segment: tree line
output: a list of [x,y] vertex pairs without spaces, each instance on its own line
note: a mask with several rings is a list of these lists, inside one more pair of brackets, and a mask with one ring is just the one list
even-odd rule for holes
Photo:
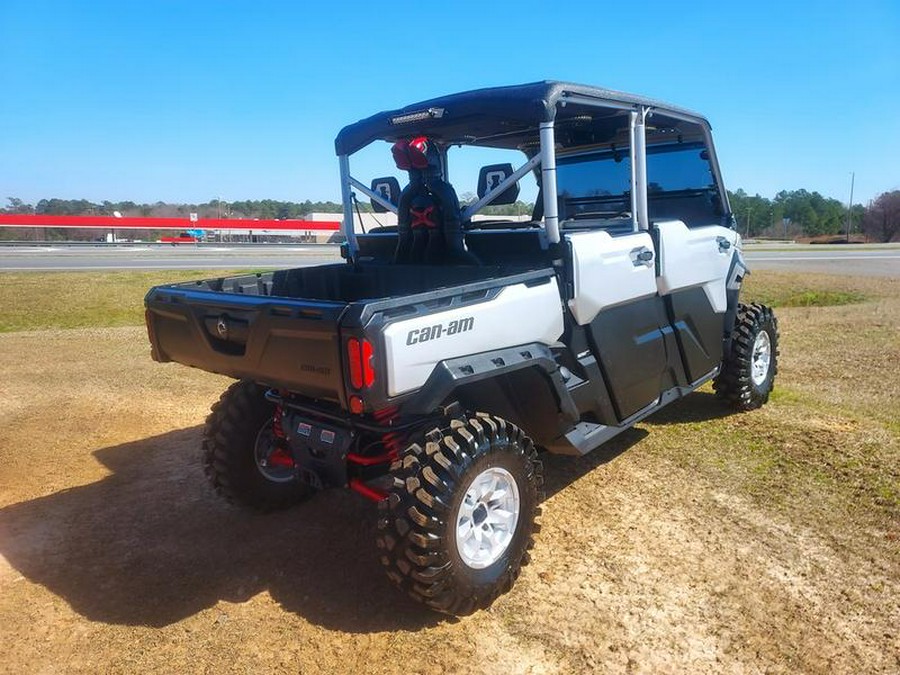
[[773,199],[768,199],[757,194],[752,196],[740,189],[735,192],[729,192],[729,201],[737,223],[738,232],[750,237],[795,238],[800,236],[811,237],[823,237],[847,234],[849,225],[850,233],[856,235],[863,234],[867,240],[887,242],[900,237],[900,189],[883,193],[866,205],[854,204],[848,217],[847,205],[839,200],[824,197],[818,192],[810,192],[804,189],[778,192]]
[[[283,219],[302,219],[312,213],[342,213],[341,204],[329,201],[242,200],[227,202],[216,199],[196,204],[174,204],[159,201],[151,204],[128,201],[95,203],[88,200],[43,199],[32,205],[14,197],[9,197],[7,206],[0,209],[0,213],[14,214],[77,215],[113,215],[116,211],[125,216],[162,217],[183,217],[196,212],[200,218]],[[738,231],[750,237],[794,238],[799,236],[816,237],[847,233],[847,206],[838,200],[802,189],[779,192],[771,199],[739,189],[728,194]],[[900,237],[900,189],[883,193],[866,206],[859,204],[853,206],[850,216],[850,231],[855,234],[862,233],[870,241],[890,241]],[[485,212],[491,215],[526,215],[531,213],[534,204],[518,200],[515,204],[487,207]],[[364,212],[372,211],[368,201],[359,200],[358,208]],[[475,199],[467,193],[462,200],[464,204]]]
[[[297,202],[273,200],[248,200],[228,202],[216,199],[196,204],[175,204],[158,201],[154,203],[136,203],[132,201],[122,201],[118,202],[104,201],[97,203],[83,199],[71,200],[53,198],[43,199],[32,205],[14,197],[8,197],[8,206],[0,211],[4,213],[21,214],[87,216],[92,215],[112,216],[117,212],[126,217],[138,216],[147,217],[177,217],[195,213],[201,218],[282,219],[300,219],[314,212],[339,213],[343,210],[340,204],[329,201],[311,201]],[[360,203],[361,210],[371,210],[368,204]]]

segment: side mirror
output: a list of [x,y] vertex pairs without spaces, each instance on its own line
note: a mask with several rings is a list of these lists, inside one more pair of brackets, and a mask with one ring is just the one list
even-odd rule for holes
[[[399,204],[400,192],[401,192],[398,180],[394,177],[385,177],[373,179],[371,183],[371,190],[382,197],[386,200],[395,205]],[[384,213],[389,210],[373,199],[369,199],[374,212],[379,213]]]
[[[479,199],[498,187],[500,183],[510,177],[514,172],[510,163],[485,166],[480,170],[477,189]],[[492,205],[510,204],[515,203],[519,195],[519,186],[517,182],[504,191],[504,192],[491,202]]]

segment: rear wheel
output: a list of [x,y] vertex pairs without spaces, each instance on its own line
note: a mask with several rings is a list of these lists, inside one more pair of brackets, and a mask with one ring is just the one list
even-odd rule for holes
[[450,421],[448,428],[431,430],[420,443],[412,443],[394,467],[394,487],[382,505],[386,512],[379,522],[378,544],[388,576],[399,588],[430,607],[449,614],[464,615],[489,606],[499,595],[509,591],[528,558],[528,550],[532,547],[541,496],[542,470],[532,442],[517,426],[493,416],[480,413],[468,419]]
[[714,388],[718,396],[726,401],[737,410],[749,410],[757,408],[766,403],[774,386],[774,379],[777,373],[778,341],[778,331],[777,320],[771,308],[761,304],[754,303],[749,305],[739,305],[735,326],[732,333],[730,352],[723,361],[722,368],[714,383]]
[[261,511],[270,511],[289,507],[310,496],[312,489],[298,478],[289,450],[274,429],[275,406],[265,399],[265,388],[251,381],[238,381],[228,388],[211,410],[203,434],[203,452],[205,473],[216,491],[230,502]]

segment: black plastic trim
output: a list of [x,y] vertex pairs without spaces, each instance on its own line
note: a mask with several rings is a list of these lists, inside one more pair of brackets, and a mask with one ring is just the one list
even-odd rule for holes
[[432,412],[452,395],[454,391],[461,386],[508,374],[515,371],[536,367],[545,374],[558,402],[559,412],[572,423],[580,419],[577,407],[564,383],[551,349],[539,342],[516,347],[486,352],[475,355],[446,360],[439,363],[425,384],[403,409],[405,414],[427,414]]
[[735,249],[726,279],[726,290],[727,308],[724,319],[723,354],[730,354],[732,332],[736,324],[740,292],[744,279],[750,272],[739,249]]

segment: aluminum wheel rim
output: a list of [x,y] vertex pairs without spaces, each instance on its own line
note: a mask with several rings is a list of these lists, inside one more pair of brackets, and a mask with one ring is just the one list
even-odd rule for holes
[[751,368],[751,377],[754,384],[758,386],[763,384],[768,374],[771,360],[771,342],[767,331],[761,330],[757,335],[754,342],[753,348]]
[[456,526],[456,543],[459,556],[469,568],[484,569],[499,560],[508,548],[515,533],[520,511],[520,497],[518,487],[511,473],[501,467],[492,467],[478,474],[470,484],[460,505]]
[[255,441],[254,452],[255,463],[259,472],[268,480],[277,483],[289,483],[296,477],[293,468],[281,466],[273,466],[269,464],[269,458],[277,449],[276,441],[272,429],[272,421],[270,420],[260,430]]

